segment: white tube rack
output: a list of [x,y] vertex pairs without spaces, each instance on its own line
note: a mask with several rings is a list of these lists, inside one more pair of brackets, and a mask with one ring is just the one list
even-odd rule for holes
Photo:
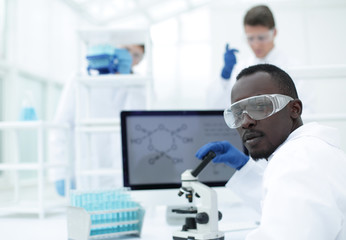
[[67,214],[68,236],[70,240],[108,239],[124,235],[135,235],[139,236],[141,232],[144,215],[144,210],[139,203],[131,200],[130,192],[125,188],[121,188],[117,189],[108,189],[92,191],[84,190],[75,190],[71,191],[71,205],[68,209]]
[[[96,211],[88,212],[83,208],[70,206],[72,207],[68,207],[67,215],[68,225],[68,235],[69,239],[74,240],[82,240],[103,239],[112,238],[121,236],[126,235],[133,235],[140,236],[144,214],[144,210],[139,207],[123,209],[119,209],[104,211]],[[113,222],[93,224],[91,220],[93,216],[110,214],[133,213],[135,211],[138,217],[132,220],[114,220]]]

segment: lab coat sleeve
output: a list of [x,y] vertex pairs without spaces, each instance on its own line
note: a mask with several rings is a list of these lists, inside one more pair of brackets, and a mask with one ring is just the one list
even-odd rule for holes
[[254,161],[251,157],[250,160],[238,171],[233,175],[226,185],[226,187],[233,191],[235,193],[243,200],[245,204],[253,209],[259,213],[261,212],[261,204],[260,206],[262,195],[262,182],[263,174],[265,170],[266,164],[265,160]]
[[[58,106],[56,113],[55,112],[54,122],[58,124],[66,124],[71,128],[68,130],[55,129],[50,132],[49,139],[49,161],[54,164],[68,163],[71,158],[73,141],[72,129],[74,125],[75,113],[75,82],[73,78],[65,84]],[[50,180],[55,181],[63,179],[66,177],[67,173],[66,169],[62,168],[54,168],[49,171],[49,176]]]
[[293,240],[301,240],[312,239],[316,240],[333,239],[337,239],[337,235],[342,225],[342,217],[338,216],[340,213],[335,205],[330,188],[323,179],[321,172],[315,170],[313,163],[306,164],[306,159],[311,159],[311,156],[297,153],[297,149],[290,149],[290,151],[286,151],[270,161],[263,178],[264,194],[262,205],[261,225],[247,235],[246,240]]
[[138,89],[135,88],[131,89],[127,89],[126,92],[126,97],[123,108],[125,110],[137,110],[146,109],[147,105],[147,99],[146,94],[147,94],[144,89]]

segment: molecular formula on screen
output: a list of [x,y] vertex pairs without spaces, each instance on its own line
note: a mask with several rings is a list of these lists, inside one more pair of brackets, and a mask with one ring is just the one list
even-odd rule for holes
[[182,136],[183,132],[187,130],[187,124],[181,124],[181,126],[175,129],[170,129],[161,123],[156,128],[152,129],[148,129],[143,127],[139,124],[135,125],[135,130],[140,132],[139,137],[130,139],[130,144],[146,144],[148,152],[156,153],[155,155],[148,159],[149,164],[154,164],[162,158],[166,158],[171,160],[174,164],[181,163],[184,159],[174,156],[174,151],[178,150],[179,144],[187,144],[193,142],[193,138]]

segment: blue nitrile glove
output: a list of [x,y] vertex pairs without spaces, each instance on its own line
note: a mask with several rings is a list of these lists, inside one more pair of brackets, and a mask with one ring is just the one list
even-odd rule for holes
[[123,74],[127,74],[131,73],[131,69],[133,60],[132,61],[132,56],[128,50],[123,48],[117,48],[114,53],[116,57],[118,60],[118,73]]
[[236,59],[235,52],[239,52],[238,51],[237,49],[229,49],[229,46],[227,42],[226,47],[226,51],[224,54],[224,67],[223,67],[221,75],[223,79],[228,80],[230,77],[233,70],[234,66],[236,63]]
[[[55,183],[56,190],[59,195],[61,196],[65,196],[65,180],[61,179],[63,180],[57,180]],[[73,180],[71,180],[70,184],[70,188],[73,189],[77,188],[75,186],[75,181]]]
[[249,157],[231,145],[229,142],[225,141],[219,141],[215,142],[211,142],[203,146],[199,149],[195,155],[198,159],[202,159],[209,151],[213,151],[216,155],[216,156],[213,160],[214,163],[224,163],[235,169],[239,170],[248,162],[249,158]]

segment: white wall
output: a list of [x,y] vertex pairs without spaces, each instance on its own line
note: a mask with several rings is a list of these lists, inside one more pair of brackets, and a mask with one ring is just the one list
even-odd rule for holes
[[40,119],[52,120],[58,100],[60,96],[59,83],[63,84],[77,69],[79,58],[79,39],[77,38],[76,31],[84,22],[65,4],[61,1],[57,0],[50,1],[40,0],[10,0],[2,2],[6,14],[1,18],[4,23],[3,36],[0,42],[4,43],[0,51],[1,61],[6,63],[2,67],[6,73],[2,79],[4,92],[1,98],[2,111],[4,120],[17,120],[21,105],[23,93],[27,90],[32,91],[34,98],[34,103]]
[[210,42],[211,37],[210,30],[210,16],[208,8],[203,8],[182,15],[178,17],[155,25],[151,28],[153,44],[153,69],[155,89],[157,95],[156,108],[175,108],[186,109],[201,108],[205,106],[200,101],[204,96],[204,90],[208,84],[208,80],[212,74],[211,54],[212,54]]
[[51,77],[55,79],[65,79],[68,74],[75,70],[78,62],[78,40],[74,31],[81,23],[78,18],[71,9],[60,1],[55,0],[51,1],[39,0],[32,0],[28,1],[22,0],[15,0],[13,1],[8,1],[9,5],[10,16],[13,23],[8,30],[9,37],[7,59],[17,65],[32,72],[45,76]]

